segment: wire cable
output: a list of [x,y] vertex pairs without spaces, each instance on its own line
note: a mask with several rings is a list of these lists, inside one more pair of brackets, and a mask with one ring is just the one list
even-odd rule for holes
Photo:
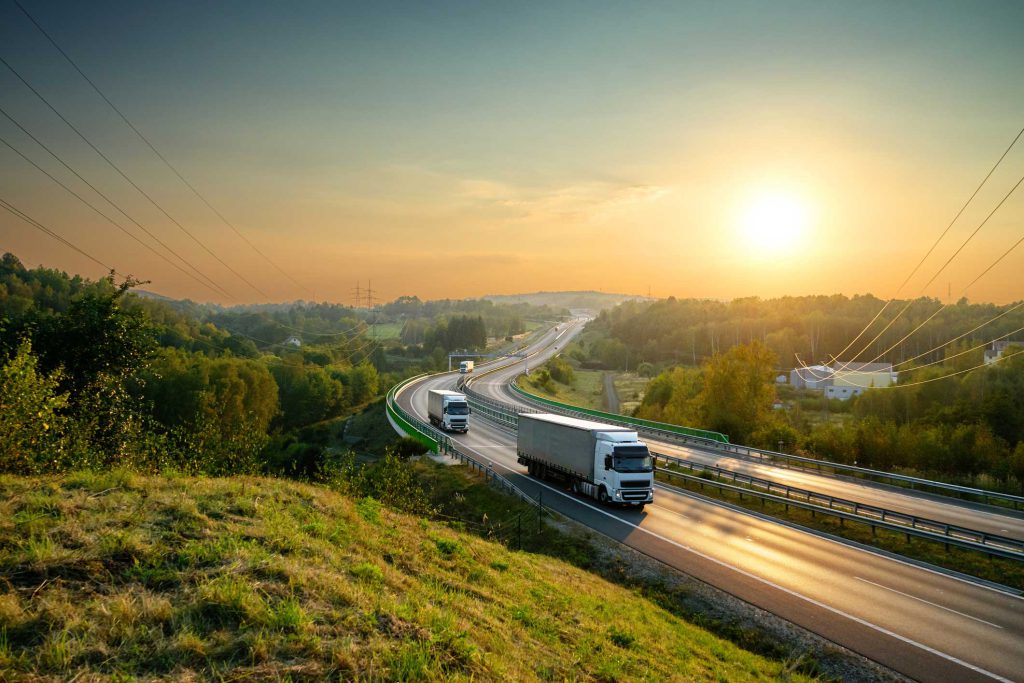
[[315,299],[315,293],[301,284],[271,259],[252,242],[199,192],[197,188],[182,175],[177,169],[103,92],[96,84],[79,66],[71,57],[25,8],[19,0],[12,0],[20,10],[75,70],[122,120],[173,173],[187,187],[227,226],[252,249],[297,287],[309,294]]
[[269,298],[262,290],[233,268],[191,232],[181,224],[123,171],[105,154],[95,145],[18,72],[0,55],[0,62],[6,67],[56,115],[113,169],[166,217],[223,266],[251,288],[265,298]]
[[[970,196],[964,203],[954,217],[899,287],[891,298],[865,327],[838,355],[842,357],[879,317],[882,313],[896,298],[934,251],[978,194],[1012,149],[1024,134],[1024,127],[1021,129],[989,171],[984,177]],[[907,307],[904,307],[890,323],[878,335],[853,357],[852,361],[871,345],[894,321],[900,317]],[[922,292],[941,273],[953,258],[952,256],[944,265],[922,289]],[[971,236],[954,254],[954,258],[981,227],[980,225]],[[832,360],[837,360],[835,355]]]
[[[1003,204],[1024,182],[1024,175],[1015,185],[976,229],[961,245],[959,249],[948,259],[942,267],[925,286],[929,286],[939,274],[980,230]],[[912,330],[879,354],[871,362],[875,362],[904,342],[949,306],[948,301]],[[983,276],[989,272],[1011,252],[1024,241],[1024,235],[985,269],[960,292],[961,296]],[[881,331],[884,332],[896,319],[895,317],[886,328]],[[906,310],[913,301],[909,301],[903,310]],[[871,343],[878,339],[879,334]]]
[[111,224],[170,265],[205,287],[216,293],[218,291],[176,263],[118,223],[91,203],[40,166],[34,161],[12,145],[0,135],[0,141],[34,167]]
[[64,244],[73,250],[97,264],[103,267],[111,273],[118,274],[115,268],[102,262],[97,258],[82,249],[54,231],[29,216],[2,198],[0,198],[0,206],[13,215],[26,222],[52,238]]
[[178,253],[130,215],[109,197],[68,164],[56,153],[35,136],[0,106],[0,113],[69,171],[141,230],[201,277],[215,289],[232,299],[237,299],[229,292],[206,275],[190,262]]

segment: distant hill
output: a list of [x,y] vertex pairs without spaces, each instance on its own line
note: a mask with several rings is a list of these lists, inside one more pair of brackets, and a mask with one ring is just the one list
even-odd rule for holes
[[594,291],[566,291],[564,292],[541,292],[507,295],[488,295],[481,298],[498,303],[514,304],[519,303],[527,303],[533,305],[546,305],[555,308],[578,309],[589,309],[597,311],[613,307],[623,302],[632,300],[647,301],[652,299],[643,296],[600,292]]

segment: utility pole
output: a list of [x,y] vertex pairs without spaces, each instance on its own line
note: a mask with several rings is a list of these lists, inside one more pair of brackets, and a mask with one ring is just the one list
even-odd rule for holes
[[357,283],[353,291],[355,304],[356,308],[360,307],[362,302],[361,289],[357,279]]
[[[372,288],[372,280],[368,279],[368,284],[366,290],[367,310],[372,311],[373,310],[374,292]],[[374,311],[373,322],[371,322],[371,339],[375,341],[375,334],[376,314]]]

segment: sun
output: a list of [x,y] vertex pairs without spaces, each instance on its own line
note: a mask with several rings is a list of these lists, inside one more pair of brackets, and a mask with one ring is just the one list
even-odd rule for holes
[[760,254],[770,253],[777,254],[792,250],[804,237],[809,223],[809,211],[806,203],[796,195],[782,192],[762,192],[752,197],[743,211],[741,221],[742,232],[748,248]]

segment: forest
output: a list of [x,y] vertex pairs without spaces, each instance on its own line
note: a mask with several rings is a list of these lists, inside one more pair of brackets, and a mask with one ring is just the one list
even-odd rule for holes
[[[108,277],[93,281],[43,267],[27,269],[13,253],[0,257],[0,471],[28,474],[115,466],[150,472],[173,470],[189,473],[223,474],[290,471],[300,459],[305,472],[318,467],[326,456],[323,440],[311,446],[303,440],[313,427],[350,414],[375,400],[402,377],[444,366],[446,352],[454,348],[481,349],[524,331],[523,317],[559,314],[548,309],[524,305],[497,305],[483,300],[424,302],[408,297],[372,310],[316,303],[231,307],[170,300],[144,292],[142,283]],[[384,321],[403,326],[399,338],[375,339],[370,331]],[[423,330],[421,337],[405,341],[406,327]]]
[[[824,296],[782,297],[777,299],[741,298],[730,302],[670,298],[653,302],[628,301],[615,308],[603,311],[588,329],[602,333],[612,346],[613,363],[625,364],[627,352],[633,364],[641,362],[694,366],[738,344],[762,341],[775,355],[779,371],[830,360],[833,356],[843,361],[890,362],[899,371],[945,359],[955,345],[957,352],[999,339],[1024,338],[1024,301],[1003,306],[969,303],[965,298],[951,305],[928,297],[888,303],[871,295],[852,296]],[[966,353],[960,363],[976,359],[980,363],[982,349],[976,348],[973,357]]]

